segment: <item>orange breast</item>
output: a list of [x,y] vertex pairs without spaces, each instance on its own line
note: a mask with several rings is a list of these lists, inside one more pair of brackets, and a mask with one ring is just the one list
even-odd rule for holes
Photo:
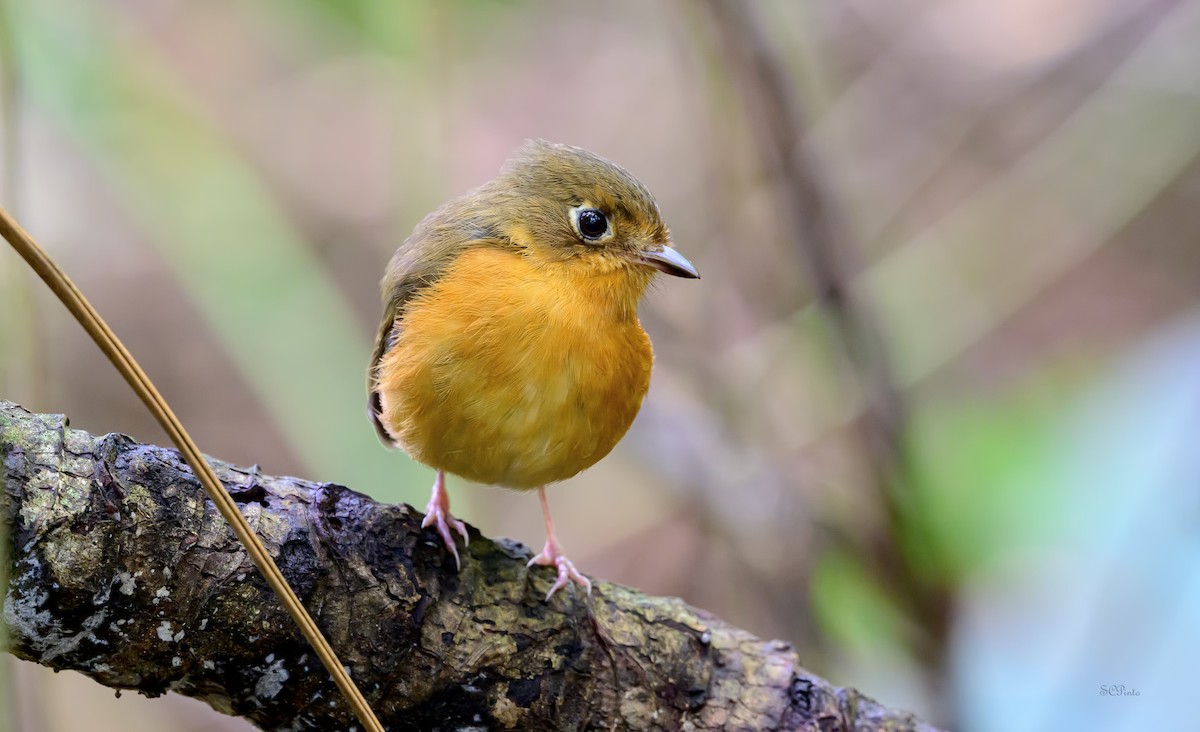
[[438,280],[407,305],[398,342],[380,362],[379,382],[383,423],[415,460],[478,482],[526,489],[569,478],[607,455],[631,425],[647,391],[653,357],[650,343],[635,314],[640,288],[619,269],[598,273],[584,270],[575,263],[534,261],[510,251],[481,248],[464,253]]

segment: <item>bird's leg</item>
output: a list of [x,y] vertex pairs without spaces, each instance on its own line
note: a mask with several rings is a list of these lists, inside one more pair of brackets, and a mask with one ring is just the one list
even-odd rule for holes
[[547,602],[560,589],[566,586],[570,580],[586,588],[590,595],[591,585],[589,580],[577,571],[573,563],[565,556],[555,534],[553,523],[544,486],[538,488],[539,496],[544,517],[546,533],[546,541],[542,552],[529,561],[527,566],[539,565],[554,566],[557,570],[557,579],[545,597]]
[[426,515],[422,523],[422,528],[435,525],[436,529],[447,549],[453,556],[456,562],[456,568],[461,569],[461,565],[454,537],[450,530],[451,525],[463,537],[465,546],[470,542],[464,523],[451,516],[449,498],[445,486],[445,480],[444,471],[438,469],[433,487],[431,498],[426,508]]

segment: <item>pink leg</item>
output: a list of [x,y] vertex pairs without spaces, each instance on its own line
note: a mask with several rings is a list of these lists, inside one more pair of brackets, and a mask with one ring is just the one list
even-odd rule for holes
[[547,539],[542,552],[529,561],[527,567],[535,564],[556,567],[557,571],[557,580],[546,595],[547,603],[556,592],[567,585],[570,580],[586,588],[590,595],[591,585],[589,580],[577,571],[574,565],[564,554],[555,534],[554,527],[544,487],[538,489],[542,509],[544,516]]
[[451,526],[463,537],[465,546],[470,542],[464,523],[451,516],[449,498],[445,488],[445,479],[443,470],[438,470],[433,487],[431,498],[426,508],[426,515],[422,523],[423,528],[436,524],[436,529],[447,549],[453,556],[456,562],[456,568],[461,569],[461,565],[454,537],[450,530]]

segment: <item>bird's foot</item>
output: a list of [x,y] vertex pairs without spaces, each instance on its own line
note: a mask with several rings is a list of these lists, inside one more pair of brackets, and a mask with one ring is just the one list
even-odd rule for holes
[[454,557],[456,564],[456,569],[461,569],[461,563],[454,536],[451,532],[451,527],[461,535],[464,540],[464,547],[469,544],[469,535],[463,522],[454,518],[450,512],[448,495],[442,485],[443,478],[439,473],[438,480],[435,484],[432,496],[426,508],[426,515],[422,522],[422,528],[435,526],[436,530],[450,554]]
[[590,595],[591,589],[591,582],[576,569],[572,561],[563,554],[561,547],[552,539],[548,539],[541,553],[534,557],[527,564],[527,568],[534,565],[553,566],[557,571],[557,579],[545,597],[547,603],[557,591],[565,587],[572,581],[585,588]]

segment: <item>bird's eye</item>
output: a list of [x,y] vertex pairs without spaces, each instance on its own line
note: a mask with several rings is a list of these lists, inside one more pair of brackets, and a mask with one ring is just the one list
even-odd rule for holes
[[604,213],[596,209],[590,208],[582,208],[577,210],[576,217],[576,222],[579,233],[585,240],[594,241],[599,240],[609,231],[608,221]]

